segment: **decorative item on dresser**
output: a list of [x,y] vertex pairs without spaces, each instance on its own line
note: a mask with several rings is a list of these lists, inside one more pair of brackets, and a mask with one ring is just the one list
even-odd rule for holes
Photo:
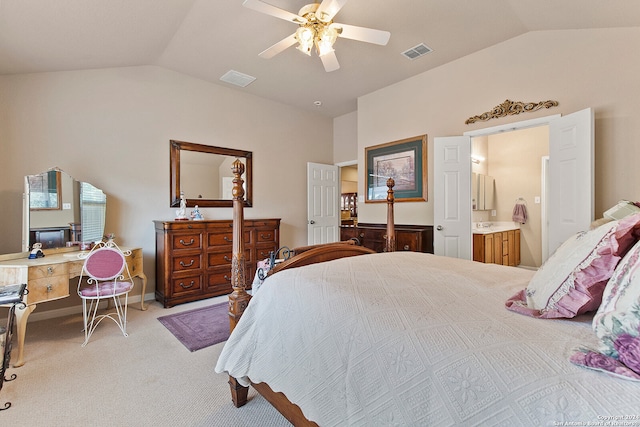
[[[198,221],[154,221],[156,233],[156,300],[160,301],[165,307],[231,293],[231,277],[232,239],[233,225],[231,220],[200,220]],[[258,260],[268,259],[270,251],[276,251],[279,247],[279,236],[280,218],[276,219],[248,219],[244,221],[245,248],[248,274],[253,278]]]
[[[433,226],[427,225],[395,225],[396,251],[409,251],[429,253],[433,253]],[[375,250],[377,252],[383,252],[386,244],[386,224],[362,223],[352,226],[341,226],[340,233],[340,238],[342,241],[356,238],[362,246]]]

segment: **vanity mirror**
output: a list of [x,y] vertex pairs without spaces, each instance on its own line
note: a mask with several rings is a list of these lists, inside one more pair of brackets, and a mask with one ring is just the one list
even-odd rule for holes
[[245,194],[244,207],[252,207],[252,152],[248,151],[217,147],[181,141],[170,140],[170,207],[180,206],[181,192],[185,197],[187,207],[232,207],[232,199],[233,175],[231,171],[231,165],[236,158],[240,158],[245,165],[246,172],[244,178]]
[[104,227],[106,216],[106,196],[103,191],[89,183],[76,181],[68,174],[56,167],[40,174],[25,176],[25,181],[23,216],[22,251],[29,251],[35,243],[41,243],[44,250],[67,246],[67,241],[76,244],[101,240],[104,234]]
[[472,210],[490,210],[494,209],[494,191],[495,181],[493,177],[481,174],[472,173]]

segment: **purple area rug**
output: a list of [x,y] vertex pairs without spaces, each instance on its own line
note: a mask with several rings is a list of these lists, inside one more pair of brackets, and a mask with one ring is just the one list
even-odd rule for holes
[[188,349],[192,352],[227,340],[230,334],[229,329],[228,304],[227,302],[214,305],[159,317],[158,320]]

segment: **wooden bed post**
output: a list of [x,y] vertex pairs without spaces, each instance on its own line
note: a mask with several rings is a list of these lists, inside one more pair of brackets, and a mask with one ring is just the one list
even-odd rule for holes
[[[232,165],[232,171],[234,175],[232,195],[233,199],[233,214],[231,282],[233,291],[230,295],[228,303],[229,304],[228,313],[230,325],[230,333],[234,329],[247,306],[251,297],[246,291],[245,258],[243,231],[244,219],[243,213],[244,193],[243,185],[244,181],[241,177],[245,170],[244,164],[237,158]],[[236,407],[242,406],[247,402],[248,388],[241,385],[237,382],[236,378],[229,376],[229,383],[233,402]]]
[[387,194],[387,222],[386,243],[385,252],[394,252],[396,249],[395,231],[394,222],[394,192],[393,188],[395,184],[394,178],[387,178],[387,185],[388,189]]

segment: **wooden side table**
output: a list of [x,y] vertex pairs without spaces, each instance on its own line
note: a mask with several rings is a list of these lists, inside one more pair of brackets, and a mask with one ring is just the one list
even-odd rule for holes
[[[27,284],[15,285],[0,286],[0,305],[10,305],[6,330],[0,336],[0,348],[2,351],[2,363],[0,367],[0,392],[5,381],[12,381],[17,377],[15,373],[6,378],[6,371],[9,367],[12,345],[16,306],[23,303],[23,297]],[[11,406],[11,402],[6,402],[0,410],[6,410]]]

